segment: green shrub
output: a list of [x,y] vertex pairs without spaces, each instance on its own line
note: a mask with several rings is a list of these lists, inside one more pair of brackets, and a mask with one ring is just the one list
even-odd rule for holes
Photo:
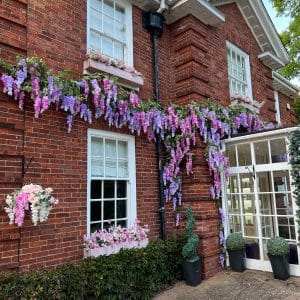
[[245,248],[245,240],[242,235],[243,234],[237,233],[231,233],[227,238],[226,243],[227,249],[230,250],[241,250]]
[[268,254],[279,256],[283,256],[289,253],[289,245],[287,241],[284,238],[280,237],[276,237],[274,238],[270,238],[272,239],[268,240],[267,245]]
[[199,245],[199,238],[197,234],[193,232],[193,229],[195,224],[195,220],[193,216],[192,207],[188,205],[186,213],[187,222],[185,228],[185,233],[187,240],[187,241],[182,250],[182,255],[185,260],[188,261],[192,262],[198,260],[199,258],[197,254],[197,250]]
[[157,292],[168,285],[182,278],[180,263],[181,254],[181,250],[185,240],[181,237],[163,241],[159,240],[151,241],[147,247],[142,249],[137,249],[121,250],[120,253],[106,257],[90,258],[83,261],[77,265],[69,264],[64,265],[54,270],[37,271],[21,275],[13,273],[8,273],[0,276],[0,299],[74,299],[149,299]]

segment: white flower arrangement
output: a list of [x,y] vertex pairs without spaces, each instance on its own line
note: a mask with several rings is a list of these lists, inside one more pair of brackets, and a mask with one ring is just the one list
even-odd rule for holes
[[11,224],[15,223],[19,228],[24,224],[25,210],[31,210],[31,218],[34,225],[36,226],[38,222],[43,222],[47,221],[49,214],[52,209],[59,201],[50,194],[53,192],[52,188],[48,188],[44,189],[42,186],[34,184],[29,184],[24,186],[19,190],[13,192],[6,197],[6,203],[7,205],[4,209],[8,215]]

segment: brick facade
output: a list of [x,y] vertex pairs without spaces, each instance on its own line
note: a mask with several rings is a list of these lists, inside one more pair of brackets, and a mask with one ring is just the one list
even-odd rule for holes
[[[17,268],[21,271],[54,266],[67,262],[76,262],[82,259],[82,238],[86,231],[87,159],[87,124],[77,119],[70,134],[66,131],[66,116],[63,112],[48,111],[39,118],[35,120],[31,101],[27,99],[24,111],[20,111],[15,103],[0,93],[0,199],[22,184],[22,160],[26,166],[33,157],[23,183],[33,182],[53,187],[60,203],[51,213],[49,220],[44,224],[32,227],[28,218],[21,230],[8,225],[7,215],[1,209],[0,216],[0,268],[4,270]],[[261,112],[271,121],[275,120],[271,69],[261,64],[257,57],[261,50],[235,4],[219,7],[226,17],[226,23],[215,27],[206,26],[193,17],[188,16],[165,28],[162,36],[159,41],[159,69],[161,97],[163,104],[170,100],[183,105],[192,100],[205,101],[209,98],[216,103],[229,104],[229,95],[225,41],[229,40],[250,55],[253,96],[258,101],[267,101]],[[46,1],[8,0],[0,3],[0,57],[14,63],[16,55],[38,56],[44,59],[55,71],[69,69],[77,76],[81,75],[86,49],[86,1]],[[196,227],[201,239],[200,253],[202,257],[203,276],[210,277],[220,270],[219,260],[218,215],[214,201],[210,199],[209,188],[211,183],[206,162],[203,157],[205,149],[203,145],[194,150],[197,157],[193,175],[184,177],[184,206],[191,204],[194,208],[197,223]],[[159,219],[158,178],[155,145],[150,143],[143,137],[136,137],[137,211],[141,223],[149,224],[152,239],[159,237]],[[141,10],[133,6],[134,67],[145,75],[145,82],[140,91],[140,97],[144,99],[153,99],[152,47],[149,34],[141,25]],[[294,120],[293,112],[286,112],[286,103],[289,99],[280,93],[282,118],[285,125],[292,124]],[[176,233],[171,205],[167,203],[167,227],[168,235]],[[119,130],[109,128],[105,121],[93,121],[92,128],[127,133],[127,129]],[[2,199],[1,208],[5,205]]]

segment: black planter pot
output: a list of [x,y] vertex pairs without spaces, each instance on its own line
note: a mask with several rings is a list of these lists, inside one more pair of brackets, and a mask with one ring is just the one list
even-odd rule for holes
[[182,261],[183,272],[185,280],[187,285],[193,286],[197,286],[201,281],[201,266],[200,257],[199,259],[193,262],[187,261]]
[[245,261],[244,254],[245,250],[243,249],[239,250],[228,250],[230,266],[231,267],[233,271],[239,272],[243,272],[245,269]]
[[289,278],[290,277],[289,266],[289,255],[281,256],[277,256],[269,254],[268,255],[268,256],[270,260],[273,272],[274,278],[276,279],[285,280]]

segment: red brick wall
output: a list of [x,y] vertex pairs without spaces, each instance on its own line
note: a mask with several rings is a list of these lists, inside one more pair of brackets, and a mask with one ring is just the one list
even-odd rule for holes
[[[281,122],[283,126],[289,125],[292,124],[297,124],[296,116],[295,111],[294,100],[279,92],[278,94],[279,100],[280,110]],[[290,106],[290,109],[288,109],[287,104],[291,105]]]
[[[29,216],[21,231],[13,226],[9,226],[6,214],[1,209],[0,216],[0,267],[14,268],[18,266],[17,246],[20,241],[19,265],[21,272],[34,268],[55,266],[68,261],[76,262],[82,258],[82,237],[86,230],[86,207],[87,125],[79,120],[75,121],[71,134],[66,133],[66,114],[49,111],[45,113],[38,119],[34,118],[31,100],[27,100],[24,112],[20,111],[14,102],[0,93],[0,178],[0,195],[1,199],[12,190],[21,186],[22,158],[28,164],[31,157],[34,157],[23,182],[32,182],[53,187],[60,203],[51,213],[47,223],[34,227],[30,225]],[[189,16],[165,28],[159,43],[160,93],[163,104],[170,100],[179,103],[186,103],[191,100],[206,101],[209,96],[213,101],[228,104],[229,94],[225,42],[229,40],[250,54],[254,98],[260,101],[267,100],[263,112],[270,120],[274,120],[274,102],[272,88],[271,70],[261,64],[257,58],[259,47],[235,5],[226,5],[220,8],[226,16],[226,23],[215,28],[204,25],[193,17]],[[15,55],[38,56],[46,60],[53,70],[71,69],[77,77],[82,73],[83,62],[86,49],[86,1],[27,1],[8,0],[0,3],[0,57],[14,62]],[[208,278],[220,270],[218,250],[218,217],[215,202],[210,199],[209,188],[211,181],[204,156],[205,146],[200,143],[200,147],[193,150],[196,155],[194,174],[190,176],[184,176],[184,209],[189,203],[193,206],[197,222],[196,227],[201,239],[200,251],[204,275]],[[149,224],[152,238],[159,237],[159,219],[157,211],[159,207],[155,145],[150,143],[143,137],[136,137],[137,205],[138,216],[142,223]],[[141,25],[141,11],[134,6],[133,10],[134,54],[134,66],[145,75],[145,83],[139,92],[142,99],[153,99],[153,73],[152,48],[149,34]],[[167,230],[169,235],[176,233],[171,205],[167,203]],[[126,130],[117,130],[110,128],[102,121],[97,120],[92,124],[92,128],[128,133]],[[289,114],[283,114],[284,121],[289,123]]]

